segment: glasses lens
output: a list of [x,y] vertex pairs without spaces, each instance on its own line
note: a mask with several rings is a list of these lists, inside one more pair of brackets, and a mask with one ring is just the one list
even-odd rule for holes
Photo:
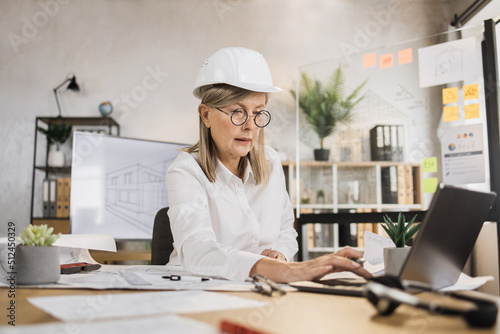
[[257,126],[262,128],[266,126],[270,123],[271,119],[271,117],[270,113],[266,110],[261,110],[255,117],[255,123]]
[[232,114],[231,115],[231,120],[233,124],[238,126],[244,124],[246,121],[248,116],[247,112],[243,109],[241,108],[237,108],[239,109],[234,110]]

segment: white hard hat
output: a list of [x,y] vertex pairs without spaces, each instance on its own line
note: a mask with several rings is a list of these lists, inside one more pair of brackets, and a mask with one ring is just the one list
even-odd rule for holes
[[271,74],[267,62],[261,54],[251,49],[240,47],[226,47],[218,50],[206,59],[199,70],[197,75],[195,87],[193,92],[194,96],[201,99],[200,88],[204,86],[223,83],[252,91],[261,92],[280,92],[281,89],[273,85]]

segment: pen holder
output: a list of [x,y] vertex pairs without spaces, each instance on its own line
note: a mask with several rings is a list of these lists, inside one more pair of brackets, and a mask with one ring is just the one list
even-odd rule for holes
[[16,247],[15,257],[16,259],[16,270],[17,274],[16,279],[16,284],[23,285],[50,284],[58,281],[60,277],[60,270],[59,251],[58,247],[48,246],[50,247],[30,246],[20,245]]

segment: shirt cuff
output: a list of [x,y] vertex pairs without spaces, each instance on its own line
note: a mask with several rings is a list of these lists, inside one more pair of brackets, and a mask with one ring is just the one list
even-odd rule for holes
[[246,280],[249,276],[251,270],[254,264],[266,256],[238,250],[232,250],[227,258],[225,278],[231,280],[238,281],[242,281]]

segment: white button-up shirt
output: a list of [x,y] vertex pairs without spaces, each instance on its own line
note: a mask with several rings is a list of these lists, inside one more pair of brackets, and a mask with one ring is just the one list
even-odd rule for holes
[[281,252],[288,260],[298,251],[296,238],[297,234],[293,226],[294,220],[293,210],[286,190],[283,170],[277,154],[273,149],[266,147],[266,153],[270,171],[269,183],[256,185],[250,165],[246,168],[243,180],[233,174],[217,159],[215,182],[210,182],[196,161],[198,155],[181,152],[169,168],[166,175],[166,183],[169,207],[168,213],[174,238],[174,251],[170,258],[169,265],[182,265],[184,269],[195,274],[215,276],[242,281],[247,278],[253,265],[265,256],[260,255],[265,248]]

